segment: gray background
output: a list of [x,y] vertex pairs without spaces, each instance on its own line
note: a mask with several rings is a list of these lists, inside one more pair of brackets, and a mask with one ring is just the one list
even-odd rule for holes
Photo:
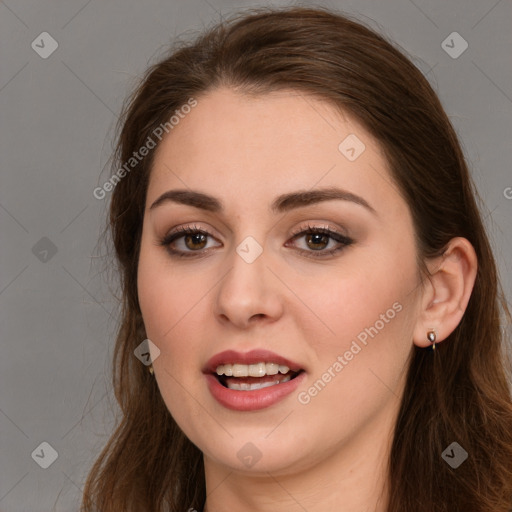
[[[110,386],[110,367],[118,311],[102,268],[109,265],[98,242],[109,200],[95,200],[92,190],[107,179],[114,124],[123,99],[137,78],[175,36],[185,33],[187,38],[240,7],[256,6],[264,3],[215,0],[172,1],[108,1],[90,0],[54,1],[0,0],[0,149],[1,167],[0,210],[1,255],[0,290],[2,353],[0,360],[0,511],[78,511],[85,476],[110,434],[118,410]],[[512,121],[512,32],[512,3],[507,0],[429,0],[345,1],[322,2],[355,15],[398,43],[423,71],[439,95],[461,139],[478,188],[485,203],[484,214],[499,265],[506,295],[512,297],[510,254],[512,247],[512,175],[510,168]],[[44,60],[30,45],[45,30],[58,42],[57,50]],[[457,59],[449,56],[441,43],[456,30],[470,45]],[[47,470],[35,462],[50,456],[42,442],[48,442],[59,455]]]

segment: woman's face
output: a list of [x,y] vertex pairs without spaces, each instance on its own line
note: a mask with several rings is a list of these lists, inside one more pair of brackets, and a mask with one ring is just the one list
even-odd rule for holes
[[421,293],[410,210],[392,182],[384,157],[375,140],[349,116],[342,117],[328,104],[299,93],[283,91],[252,98],[222,87],[197,99],[198,104],[179,120],[158,148],[148,188],[138,271],[138,291],[147,337],[161,350],[153,364],[158,385],[169,411],[185,434],[205,454],[205,463],[248,472],[270,472],[283,475],[315,466],[320,461],[350,460],[362,462],[361,457],[381,451],[390,438],[404,383]]

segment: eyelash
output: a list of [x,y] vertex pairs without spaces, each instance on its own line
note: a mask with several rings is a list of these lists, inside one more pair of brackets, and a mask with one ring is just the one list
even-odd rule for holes
[[[334,230],[323,227],[307,225],[292,233],[292,241],[307,234],[321,234],[325,235],[342,245],[328,251],[322,250],[315,251],[299,249],[300,253],[313,258],[325,258],[333,255],[341,251],[352,244],[354,240]],[[171,256],[181,258],[191,258],[199,256],[202,251],[181,251],[170,248],[170,244],[179,239],[187,235],[201,234],[214,238],[210,233],[193,225],[194,226],[179,227],[173,232],[167,235],[159,241],[158,245],[165,247]],[[318,252],[318,255],[311,255]]]

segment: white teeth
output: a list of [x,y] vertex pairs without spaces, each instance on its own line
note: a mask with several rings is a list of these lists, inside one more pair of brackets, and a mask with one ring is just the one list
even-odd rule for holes
[[275,363],[267,363],[266,366],[266,374],[269,375],[276,375],[278,372],[279,374],[279,365]]
[[248,369],[249,376],[254,377],[261,377],[266,375],[266,367],[265,363],[257,363],[259,364],[255,364],[249,365],[249,371]]
[[232,390],[245,391],[261,389],[263,388],[272,386],[286,382],[290,380],[291,376],[288,375],[280,381],[276,381],[263,383],[254,383],[250,384],[246,383],[238,383],[230,381],[227,383],[227,387]]
[[248,365],[240,364],[226,364],[217,366],[216,371],[217,375],[221,375],[239,377],[262,377],[268,375],[275,375],[278,373],[285,374],[289,372],[290,368],[284,365],[280,365],[276,363],[268,363],[260,362],[260,363]]
[[219,365],[216,370],[217,374],[220,375],[233,376],[233,365],[228,365]]
[[233,376],[236,377],[246,377],[250,374],[248,372],[249,368],[247,365],[237,364],[236,364],[232,366],[233,370]]

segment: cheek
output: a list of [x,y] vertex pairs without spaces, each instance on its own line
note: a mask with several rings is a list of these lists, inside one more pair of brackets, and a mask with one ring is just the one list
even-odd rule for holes
[[373,326],[381,333],[399,333],[402,319],[408,315],[403,313],[409,304],[415,297],[417,271],[413,253],[397,255],[390,252],[386,253],[382,251],[378,257],[366,256],[358,256],[357,261],[345,260],[342,268],[330,277],[321,293],[319,288],[311,285],[305,301],[310,301],[319,313],[318,316],[330,330],[330,335],[326,329],[326,343],[336,344],[336,340],[351,340],[358,337],[364,343],[365,335],[370,336],[367,329],[374,333]]
[[[388,399],[391,392],[398,394],[408,357],[411,351],[414,326],[417,270],[413,251],[409,254],[402,254],[400,259],[393,253],[380,253],[378,259],[366,260],[359,258],[357,264],[351,267],[348,261],[342,275],[331,281],[337,284],[317,298],[316,305],[320,318],[330,330],[322,329],[325,335],[308,338],[314,348],[317,360],[311,382],[319,382],[317,388],[323,390],[318,395],[317,406],[330,408],[334,402],[341,405],[334,410],[346,421],[345,415],[355,411],[374,410]],[[309,298],[313,304],[315,294],[311,292]]]
[[[196,278],[177,273],[159,252],[152,248],[148,249],[142,244],[138,269],[138,296],[147,337],[157,345],[160,350],[159,360],[155,365],[173,370],[171,365],[173,360],[190,357],[190,352],[182,348],[186,344],[177,342],[183,338],[188,338],[183,330],[184,326],[189,325],[190,317],[198,306],[200,289]],[[172,346],[173,358],[169,357]],[[201,291],[204,295],[204,287]],[[197,294],[193,290],[198,290]]]
[[[201,316],[205,314],[202,308],[206,302],[201,300],[208,288],[201,284],[201,279],[173,270],[166,261],[162,262],[161,257],[141,248],[138,273],[138,296],[147,336],[160,350],[160,354],[154,361],[155,376],[163,399],[169,411],[180,427],[190,429],[190,417],[197,417],[196,423],[201,427],[200,409],[184,390],[196,394],[193,388],[197,383],[197,374],[200,370],[198,357],[200,337],[193,333],[198,328],[193,316]],[[196,376],[194,381],[190,381],[192,374]]]
[[204,294],[207,287],[196,272],[189,271],[186,266],[174,264],[163,247],[158,247],[154,245],[148,233],[144,233],[141,244],[141,249],[139,257],[137,287],[138,285],[138,297],[148,337],[153,336],[155,340],[170,337],[175,329],[175,325],[188,314],[199,300],[200,294]]

